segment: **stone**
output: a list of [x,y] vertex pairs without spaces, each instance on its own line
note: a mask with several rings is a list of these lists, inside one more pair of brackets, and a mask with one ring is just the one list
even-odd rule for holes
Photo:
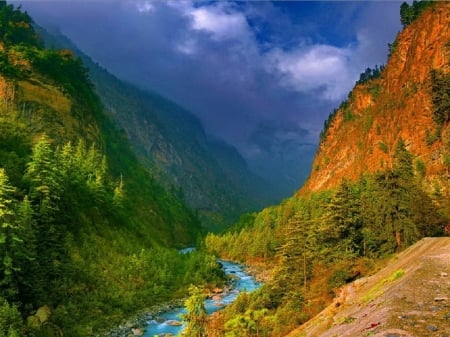
[[426,328],[428,331],[438,331],[438,327],[437,327],[433,325],[427,325]]
[[175,320],[169,320],[165,322],[167,325],[174,326],[181,326],[182,324],[182,322]]
[[448,273],[444,272],[441,272],[440,275],[442,277],[448,277]]
[[448,297],[444,296],[439,296],[441,297],[435,297],[434,300],[435,302],[439,302],[448,301]]
[[137,328],[132,328],[131,330],[133,334],[133,336],[142,336],[144,333],[145,332],[141,329]]

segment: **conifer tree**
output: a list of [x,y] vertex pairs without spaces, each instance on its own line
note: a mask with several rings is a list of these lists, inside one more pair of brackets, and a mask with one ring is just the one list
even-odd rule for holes
[[272,285],[272,290],[277,298],[288,298],[292,300],[296,297],[296,302],[302,302],[308,287],[308,282],[312,268],[313,260],[319,249],[318,240],[317,228],[309,218],[308,214],[308,210],[304,209],[289,220],[284,230],[284,242],[279,249],[277,254],[280,261],[278,269]]
[[27,196],[25,196],[23,201],[19,203],[16,212],[16,224],[23,243],[20,251],[17,252],[17,257],[20,264],[20,269],[18,276],[20,299],[23,304],[36,303],[41,294],[45,285],[42,282],[42,277],[40,274],[38,259],[36,251],[36,232],[34,214],[31,204]]
[[345,178],[339,186],[326,207],[326,212],[323,223],[322,231],[324,244],[327,244],[330,251],[329,257],[336,259],[350,258],[359,255],[361,248],[362,239],[361,235],[362,223],[360,197],[358,192],[355,188],[356,184],[352,184]]
[[4,170],[5,169],[0,169],[0,295],[8,299],[12,298],[18,293],[18,289],[15,275],[20,269],[19,265],[15,258],[15,256],[20,248],[18,246],[22,244],[23,242],[18,233],[18,230],[14,220],[15,214],[13,210],[13,197],[12,195],[15,191],[14,187],[10,185],[9,180]]
[[43,136],[36,144],[33,148],[31,161],[28,163],[27,170],[25,177],[30,183],[31,187],[30,195],[31,199],[37,202],[39,210],[37,215],[45,219],[46,222],[53,218],[55,213],[58,209],[58,202],[60,198],[62,185],[61,178],[55,163],[54,156],[54,152],[51,147],[50,142],[47,136]]
[[207,317],[207,313],[205,308],[204,303],[206,296],[203,289],[199,287],[194,286],[190,286],[189,290],[190,296],[185,302],[185,305],[187,312],[183,317],[183,319],[186,323],[186,328],[182,331],[182,336],[187,337],[207,337],[206,328]]
[[414,184],[413,173],[412,156],[407,150],[404,141],[399,139],[394,156],[394,161],[393,168],[384,172],[380,172],[374,175],[373,179],[368,184],[369,189],[365,192],[364,199],[364,208],[365,234],[371,233],[370,237],[374,238],[382,248],[382,251],[387,252],[398,251],[415,242],[420,236],[417,225],[414,221],[414,216],[412,208],[413,204],[413,195],[418,194],[418,187]]
[[23,324],[21,316],[16,306],[10,305],[4,298],[0,297],[0,337],[13,337],[18,336],[16,337],[22,336],[21,331],[23,327]]

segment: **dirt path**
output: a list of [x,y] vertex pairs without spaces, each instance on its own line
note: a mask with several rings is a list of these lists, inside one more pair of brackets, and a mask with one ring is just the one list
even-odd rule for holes
[[357,280],[343,288],[340,294],[332,304],[315,317],[291,333],[286,337],[319,337],[369,336],[380,337],[450,337],[450,237],[444,238],[425,238],[392,259],[388,265],[373,276]]

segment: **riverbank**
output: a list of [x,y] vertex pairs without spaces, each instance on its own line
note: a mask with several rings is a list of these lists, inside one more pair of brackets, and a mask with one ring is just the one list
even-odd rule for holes
[[267,283],[272,280],[274,271],[270,266],[276,265],[276,263],[272,261],[271,263],[264,259],[253,259],[241,264],[244,266],[244,270],[254,277],[257,282],[263,283]]
[[177,308],[182,307],[186,299],[186,298],[173,300],[168,303],[153,306],[149,308],[142,310],[131,318],[123,321],[122,323],[103,335],[105,337],[121,337],[138,336],[142,336],[145,332],[146,328],[150,321],[157,320],[160,315],[166,312],[173,310]]
[[[152,307],[146,310],[143,310],[133,318],[125,321],[103,336],[108,337],[150,336],[162,334],[175,335],[181,331],[181,324],[179,317],[183,310],[183,305],[186,299],[178,299],[169,303]],[[222,267],[229,278],[227,285],[221,288],[208,289],[208,299],[205,303],[205,307],[208,313],[212,313],[233,302],[241,291],[252,291],[260,286],[260,281],[257,281],[252,271],[261,275],[261,270],[255,267],[251,268],[243,265],[228,261],[221,260]],[[173,322],[178,324],[168,324]]]

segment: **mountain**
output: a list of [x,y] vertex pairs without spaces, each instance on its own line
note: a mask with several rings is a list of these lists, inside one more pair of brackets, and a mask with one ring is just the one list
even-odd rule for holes
[[0,336],[97,336],[144,308],[186,296],[191,284],[214,287],[224,285],[223,273],[215,258],[198,251],[182,255],[176,249],[194,245],[203,232],[198,219],[186,204],[154,179],[148,169],[142,165],[133,151],[126,133],[118,128],[106,113],[88,77],[88,71],[71,50],[51,50],[44,47],[30,17],[13,5],[0,0]]
[[[444,264],[419,264],[415,257],[429,260],[432,256],[422,255],[426,249],[445,248],[434,252],[445,255],[448,250],[448,239],[428,239],[408,248],[425,237],[448,235],[450,212],[450,2],[419,1],[401,4],[400,17],[404,27],[391,46],[387,65],[364,71],[347,99],[333,112],[325,123],[319,148],[308,180],[300,190],[280,204],[241,218],[237,225],[221,235],[209,234],[205,240],[207,250],[224,258],[241,261],[254,266],[255,270],[263,270],[261,276],[265,283],[258,291],[238,298],[235,303],[220,312],[210,326],[209,336],[213,337],[245,331],[245,335],[289,336],[384,335],[428,335],[447,332],[448,323],[445,317],[429,313],[427,306],[438,303],[424,286],[428,281],[439,284],[436,273]],[[399,256],[401,263],[394,259],[381,274],[373,275],[388,263],[388,257],[406,250],[405,254]],[[403,277],[406,288],[386,289]],[[349,302],[341,301],[340,294],[354,292],[364,298],[349,294]],[[422,313],[430,321],[429,328],[420,319]],[[446,288],[435,287],[437,298]],[[345,284],[362,285],[363,292]],[[424,303],[407,300],[417,295]],[[400,297],[392,299],[394,289],[400,291]],[[381,310],[392,311],[395,315],[386,314]]]
[[[413,156],[415,168],[424,176],[424,187],[430,192],[439,189],[448,194],[448,178],[450,167],[450,140],[448,95],[450,42],[450,28],[448,16],[449,4],[443,2],[424,12],[420,19],[415,20],[402,31],[390,47],[390,55],[388,65],[374,78],[370,78],[356,85],[345,102],[330,117],[326,124],[310,176],[300,193],[319,191],[337,186],[344,177],[355,181],[363,172],[374,172],[392,166],[393,156],[397,142],[402,139]],[[447,98],[443,120],[439,120],[433,100],[438,100],[438,94]],[[442,79],[440,84],[432,79],[437,76]]]
[[240,214],[258,209],[276,200],[277,195],[269,184],[249,170],[245,161],[235,148],[206,134],[199,119],[177,104],[149,91],[145,91],[122,81],[94,62],[73,45],[70,40],[56,32],[49,34],[42,30],[42,34],[46,40],[47,45],[74,50],[82,59],[89,69],[89,75],[104,106],[107,113],[125,133],[130,140],[134,151],[142,163],[151,170],[156,179],[168,189],[177,193],[190,207],[196,211],[206,229],[211,230],[219,230],[235,221]]

